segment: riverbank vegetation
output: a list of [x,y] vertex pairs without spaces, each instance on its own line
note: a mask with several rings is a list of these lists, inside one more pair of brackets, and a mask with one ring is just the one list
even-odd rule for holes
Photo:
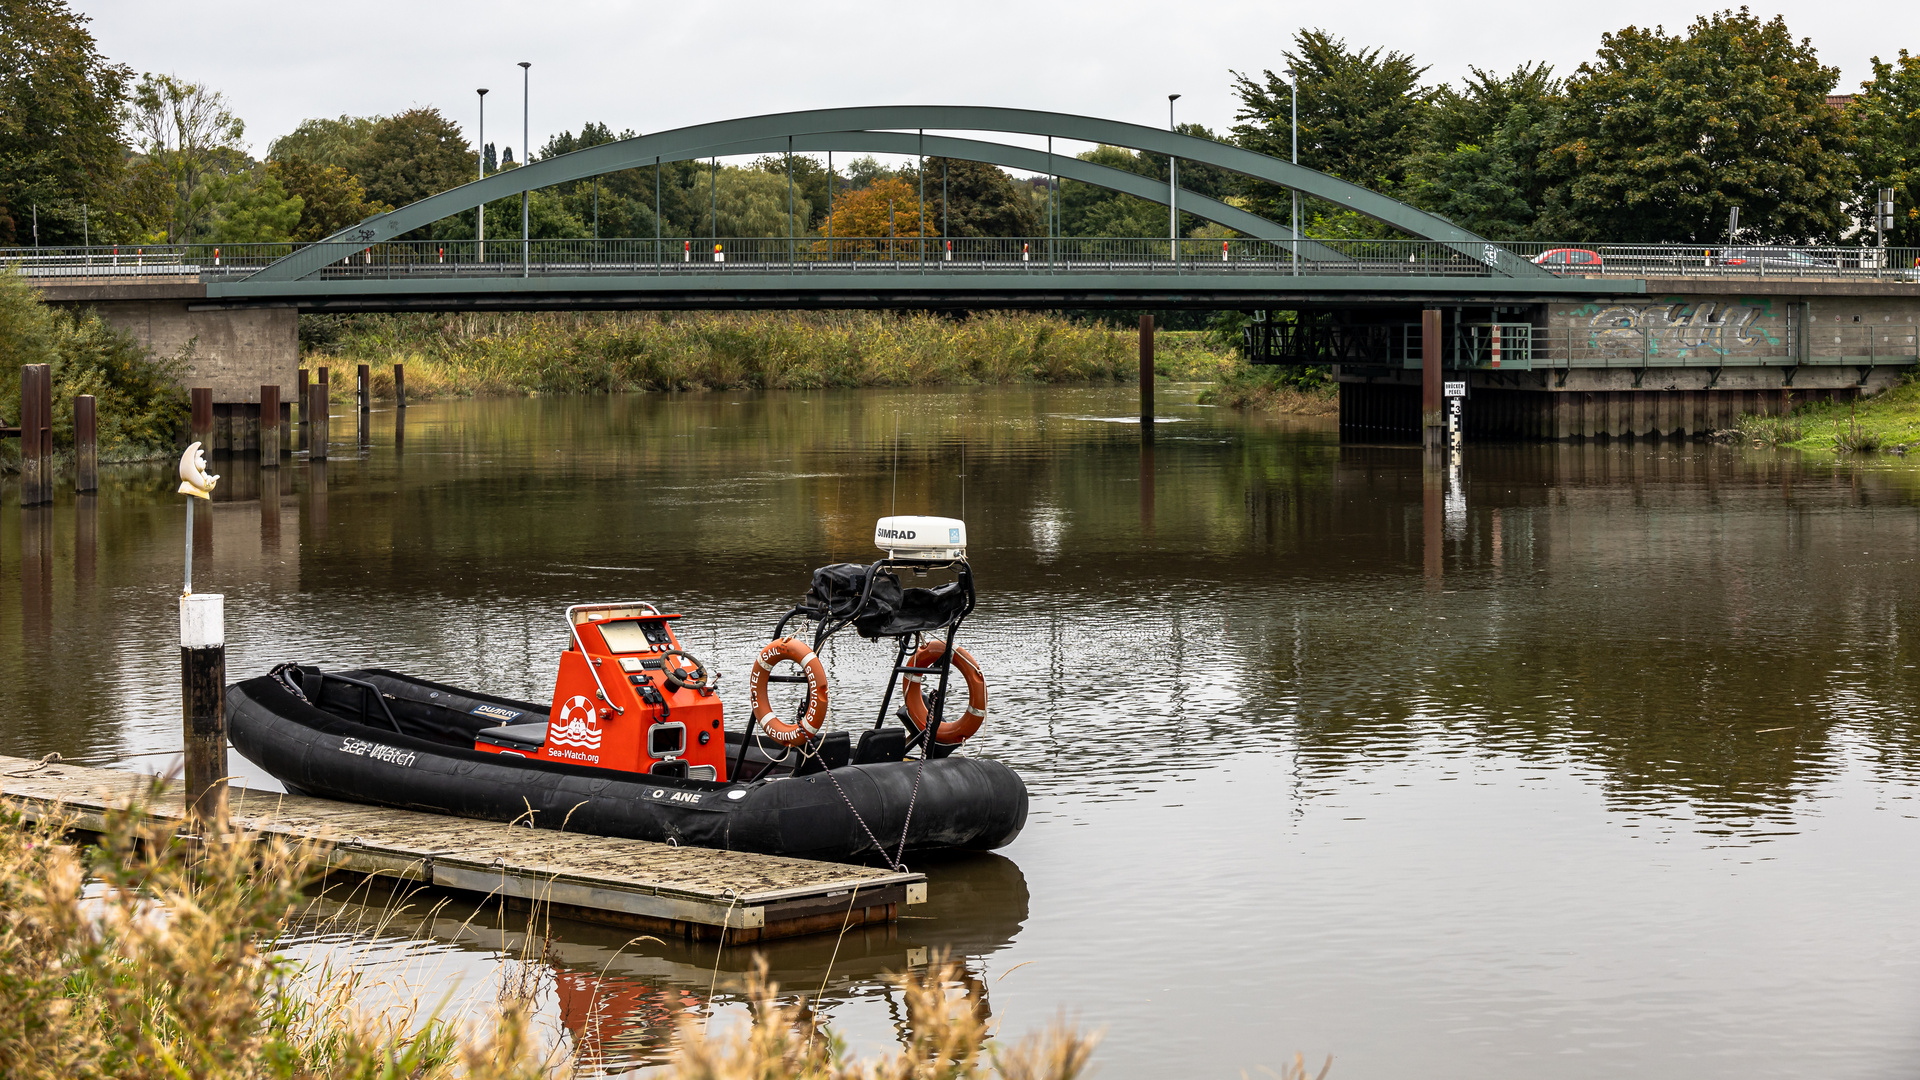
[[1854,455],[1890,452],[1900,456],[1920,448],[1920,381],[1909,375],[1902,382],[1878,395],[1856,402],[1825,402],[1804,404],[1782,417],[1741,417],[1740,434],[1762,444]]
[[1250,411],[1311,416],[1332,416],[1338,413],[1338,388],[1324,366],[1282,366],[1260,367],[1242,364],[1222,374],[1198,399],[1200,403]]
[[[315,876],[318,848],[262,841],[190,846],[128,811],[111,814],[98,845],[82,847],[66,833],[71,821],[28,822],[9,806],[0,817],[0,1075],[19,1080],[176,1080],[183,1077],[276,1080],[524,1080],[575,1075],[582,1065],[566,1038],[545,1038],[531,1011],[533,989],[506,979],[499,998],[470,1018],[441,1018],[412,1000],[383,1009],[360,1004],[375,997],[355,969],[292,962],[276,949],[280,938],[311,902],[303,889]],[[918,972],[893,979],[907,1010],[899,1050],[859,1059],[800,998],[783,994],[760,966],[740,995],[750,1018],[709,1036],[706,1015],[689,1008],[676,1016],[676,1053],[667,1075],[692,1080],[907,1080],[1072,1080],[1086,1072],[1097,1039],[1058,1024],[1026,1040],[1002,1044],[976,999],[953,990],[966,984],[959,966],[939,960]]]
[[[144,460],[170,452],[186,422],[189,407],[186,393],[180,386],[192,353],[157,359],[127,333],[112,327],[92,313],[45,306],[21,277],[0,270],[0,415],[9,424],[19,423],[21,365],[49,364],[52,380],[54,443],[57,451],[70,450],[73,444],[73,400],[86,393],[97,398],[98,450],[100,461]],[[20,452],[18,439],[0,440],[0,472],[17,470]]]
[[[330,319],[303,318],[307,368],[327,366],[335,373],[368,363],[377,397],[392,397],[392,363],[405,363],[408,398],[537,393],[549,394],[736,389],[771,389],[1125,381],[1138,378],[1137,332],[1045,313],[976,313],[966,317],[861,312],[711,313],[577,313],[348,316]],[[1236,354],[1204,331],[1160,335],[1156,371],[1171,379],[1212,380],[1238,366]],[[335,374],[329,379],[335,400],[351,400],[354,379]]]

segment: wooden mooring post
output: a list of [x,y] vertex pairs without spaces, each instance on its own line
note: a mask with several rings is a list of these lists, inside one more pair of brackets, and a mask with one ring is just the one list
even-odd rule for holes
[[310,421],[308,427],[309,460],[325,460],[327,456],[329,435],[328,428],[328,415],[330,396],[330,375],[328,367],[319,367],[316,372],[306,405]]
[[262,468],[277,468],[280,462],[281,450],[281,413],[279,385],[264,385],[260,387],[259,435],[260,463]]
[[212,390],[208,387],[195,387],[190,390],[191,405],[190,424],[190,441],[199,443],[210,455],[213,450],[213,411]]
[[300,405],[300,416],[294,422],[298,428],[294,442],[294,450],[305,450],[307,446],[307,425],[313,424],[313,399],[307,384],[307,369],[300,367],[300,380],[294,389],[294,404]]
[[217,831],[224,831],[227,821],[227,770],[224,695],[225,654],[223,594],[187,594],[180,598],[183,740],[185,755],[186,804],[188,815],[204,822]]
[[21,506],[28,508],[52,502],[52,407],[50,366],[44,364],[22,365],[20,434],[22,459]]
[[363,413],[370,411],[371,388],[370,383],[370,365],[362,363],[357,365],[356,374],[356,399],[357,409]]
[[1150,314],[1142,314],[1139,323],[1139,343],[1140,417],[1142,439],[1152,440],[1155,421],[1154,387],[1155,375],[1155,334],[1154,317]]
[[74,488],[77,494],[98,491],[97,426],[96,398],[92,395],[77,395],[74,406],[75,456],[75,473]]
[[405,373],[403,363],[394,363],[393,368],[393,376],[395,391],[396,410],[404,410],[406,406]]

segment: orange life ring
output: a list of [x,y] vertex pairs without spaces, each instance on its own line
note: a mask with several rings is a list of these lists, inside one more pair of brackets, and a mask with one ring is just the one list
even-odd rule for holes
[[[960,718],[944,717],[938,732],[934,732],[934,741],[944,746],[957,746],[976,734],[987,716],[987,693],[985,681],[977,662],[964,647],[955,648],[952,667],[964,678],[968,692],[968,705]],[[905,707],[916,730],[924,730],[929,722],[929,709],[922,692],[922,682],[930,676],[912,673],[903,677],[903,693]],[[930,667],[945,654],[947,645],[944,641],[934,641],[922,645],[911,660],[912,667]]]
[[[785,637],[769,643],[761,650],[750,675],[754,719],[765,733],[784,746],[796,746],[819,734],[827,719],[828,688],[824,665],[808,645],[795,637]],[[793,661],[805,672],[807,692],[806,710],[798,722],[776,715],[769,702],[769,678],[775,666],[783,661]]]

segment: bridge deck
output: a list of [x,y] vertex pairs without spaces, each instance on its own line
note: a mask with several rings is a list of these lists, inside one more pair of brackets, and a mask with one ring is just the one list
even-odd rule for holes
[[[895,920],[900,906],[926,900],[925,875],[738,852],[729,852],[519,827],[293,795],[233,789],[230,797],[233,826],[256,836],[322,842],[326,871],[382,877],[546,907],[568,917],[696,938],[717,937],[741,943]],[[183,820],[180,786],[173,783],[148,802],[150,776],[121,771],[56,764],[40,767],[25,759],[0,756],[0,798],[19,804],[30,818],[71,812],[79,829],[98,832],[110,812],[144,800],[146,814],[169,823]]]

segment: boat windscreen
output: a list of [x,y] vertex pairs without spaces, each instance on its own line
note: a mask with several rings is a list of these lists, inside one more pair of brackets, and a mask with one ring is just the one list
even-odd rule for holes
[[597,624],[610,651],[616,654],[646,652],[665,646],[671,641],[663,621],[655,619],[620,620]]

